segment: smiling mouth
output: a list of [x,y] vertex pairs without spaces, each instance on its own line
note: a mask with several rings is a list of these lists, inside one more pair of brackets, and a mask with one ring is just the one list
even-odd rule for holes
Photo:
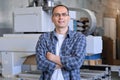
[[64,23],[64,21],[57,21],[60,23]]

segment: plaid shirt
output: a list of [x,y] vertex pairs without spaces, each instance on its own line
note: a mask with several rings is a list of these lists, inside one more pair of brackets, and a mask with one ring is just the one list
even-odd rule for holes
[[[81,67],[85,57],[86,47],[86,39],[84,35],[80,33],[74,31],[68,30],[67,35],[61,47],[60,54],[60,59],[63,66],[62,68],[61,68],[64,79],[65,80],[80,80],[80,67]],[[50,80],[55,68],[56,64],[46,59],[46,53],[49,52],[53,53],[54,55],[56,52],[56,47],[57,39],[55,31],[51,31],[53,32],[48,32],[43,34],[40,36],[36,46],[36,54],[37,66],[38,70],[42,71],[42,72],[41,76],[39,80]]]

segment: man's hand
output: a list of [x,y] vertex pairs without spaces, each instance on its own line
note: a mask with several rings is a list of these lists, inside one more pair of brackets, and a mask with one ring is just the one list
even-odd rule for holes
[[46,57],[47,59],[59,65],[60,66],[62,66],[60,59],[60,57],[53,54],[49,52],[47,52]]
[[47,52],[46,57],[48,60],[53,61],[55,57],[55,55],[49,52]]

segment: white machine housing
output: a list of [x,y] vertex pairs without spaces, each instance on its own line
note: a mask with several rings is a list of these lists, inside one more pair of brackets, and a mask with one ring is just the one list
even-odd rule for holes
[[102,45],[103,47],[102,42],[102,37],[100,36],[94,36],[90,35],[86,37],[86,45],[87,43],[86,52],[88,54],[97,54],[102,53]]
[[38,39],[40,35],[41,34],[6,34],[2,37],[0,37],[0,54],[2,54],[2,76],[7,77],[14,77],[16,74],[21,73],[22,70],[21,69],[22,65],[28,55],[29,56],[35,54],[35,47]]
[[14,10],[14,18],[13,16],[14,20],[14,32],[47,32],[53,30],[53,28],[54,28],[51,20],[51,16],[49,12],[47,12],[43,11],[42,7],[30,7],[28,8],[18,8]]

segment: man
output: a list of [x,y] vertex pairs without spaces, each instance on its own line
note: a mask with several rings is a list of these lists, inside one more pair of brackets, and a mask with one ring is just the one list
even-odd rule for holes
[[80,33],[73,31],[69,30],[68,24],[70,19],[69,13],[69,9],[66,6],[62,5],[58,5],[54,7],[52,11],[52,22],[53,22],[55,26],[55,30],[54,31],[42,34],[39,39],[36,46],[36,54],[37,66],[38,70],[42,71],[42,73],[40,79],[41,80],[80,80],[80,67],[81,67],[84,60],[86,49],[86,39],[84,35]]

